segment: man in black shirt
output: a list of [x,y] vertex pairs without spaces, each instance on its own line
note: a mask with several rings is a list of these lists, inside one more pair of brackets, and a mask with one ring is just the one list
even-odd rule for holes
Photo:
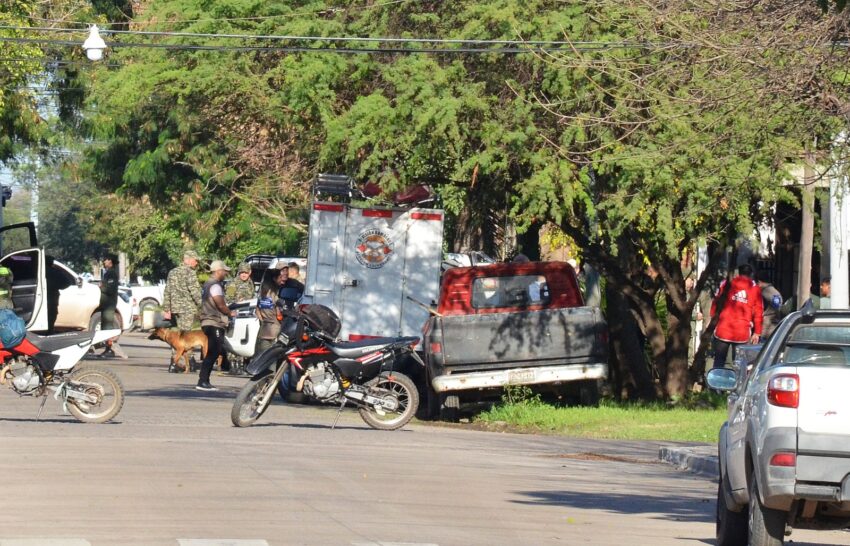
[[[100,300],[101,322],[101,330],[115,329],[115,312],[117,304],[118,290],[118,276],[114,266],[116,261],[113,256],[109,255],[102,260],[104,268],[101,278],[101,296]],[[106,343],[106,349],[102,352],[100,356],[105,357],[114,357],[113,344],[113,340],[109,339]]]

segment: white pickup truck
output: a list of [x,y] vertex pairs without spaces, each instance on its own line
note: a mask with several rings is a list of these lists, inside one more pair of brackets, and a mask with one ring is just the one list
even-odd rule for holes
[[808,306],[784,319],[753,362],[751,370],[713,369],[707,375],[708,386],[730,392],[728,403],[728,420],[721,428],[719,438],[720,479],[717,502],[717,544],[723,546],[735,545],[768,546],[782,545],[791,528],[840,529],[850,526],[850,332],[850,310],[814,310]]

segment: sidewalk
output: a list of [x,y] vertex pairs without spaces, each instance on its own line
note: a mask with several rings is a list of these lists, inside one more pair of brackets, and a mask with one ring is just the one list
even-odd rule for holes
[[718,478],[719,474],[719,465],[716,445],[697,445],[693,446],[662,446],[659,450],[659,458],[663,461],[673,464],[683,470],[688,470],[706,476],[714,478]]

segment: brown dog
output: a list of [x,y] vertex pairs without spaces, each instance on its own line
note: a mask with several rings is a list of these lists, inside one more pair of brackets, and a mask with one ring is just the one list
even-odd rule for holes
[[208,349],[208,343],[207,336],[200,330],[196,330],[183,332],[162,327],[158,327],[150,334],[149,339],[159,339],[164,341],[174,349],[173,365],[177,368],[177,364],[182,356],[184,360],[184,373],[190,373],[190,368],[189,358],[194,349],[201,348],[202,358],[206,356]]

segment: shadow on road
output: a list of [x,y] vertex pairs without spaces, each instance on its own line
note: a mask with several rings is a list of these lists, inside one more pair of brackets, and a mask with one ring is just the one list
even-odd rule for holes
[[[318,424],[292,423],[279,423],[267,422],[265,423],[256,423],[252,425],[252,428],[263,427],[287,427],[303,429],[322,429],[331,430],[331,424],[324,425]],[[360,431],[375,430],[366,426],[360,427],[353,426],[337,425],[334,430],[356,430]]]
[[582,509],[599,510],[624,514],[656,514],[659,519],[696,522],[714,522],[714,501],[701,501],[701,499],[684,499],[680,497],[664,497],[644,495],[634,495],[611,493],[595,493],[572,491],[526,491],[518,493],[529,499],[512,501],[519,504],[557,506],[565,506]]
[[[0,422],[10,422],[33,423],[56,423],[67,424],[88,425],[80,421],[79,421],[70,415],[64,418],[57,417],[36,419],[35,417],[29,418],[10,418],[0,417]],[[108,425],[114,425],[121,424],[121,421],[113,421],[115,420],[104,423],[100,423],[99,426]]]
[[181,385],[179,386],[171,386],[158,388],[127,390],[126,393],[128,397],[142,397],[172,399],[210,399],[214,400],[231,399],[235,397],[241,388],[235,387],[216,387],[219,389],[213,392],[199,391],[195,390],[194,385]]

